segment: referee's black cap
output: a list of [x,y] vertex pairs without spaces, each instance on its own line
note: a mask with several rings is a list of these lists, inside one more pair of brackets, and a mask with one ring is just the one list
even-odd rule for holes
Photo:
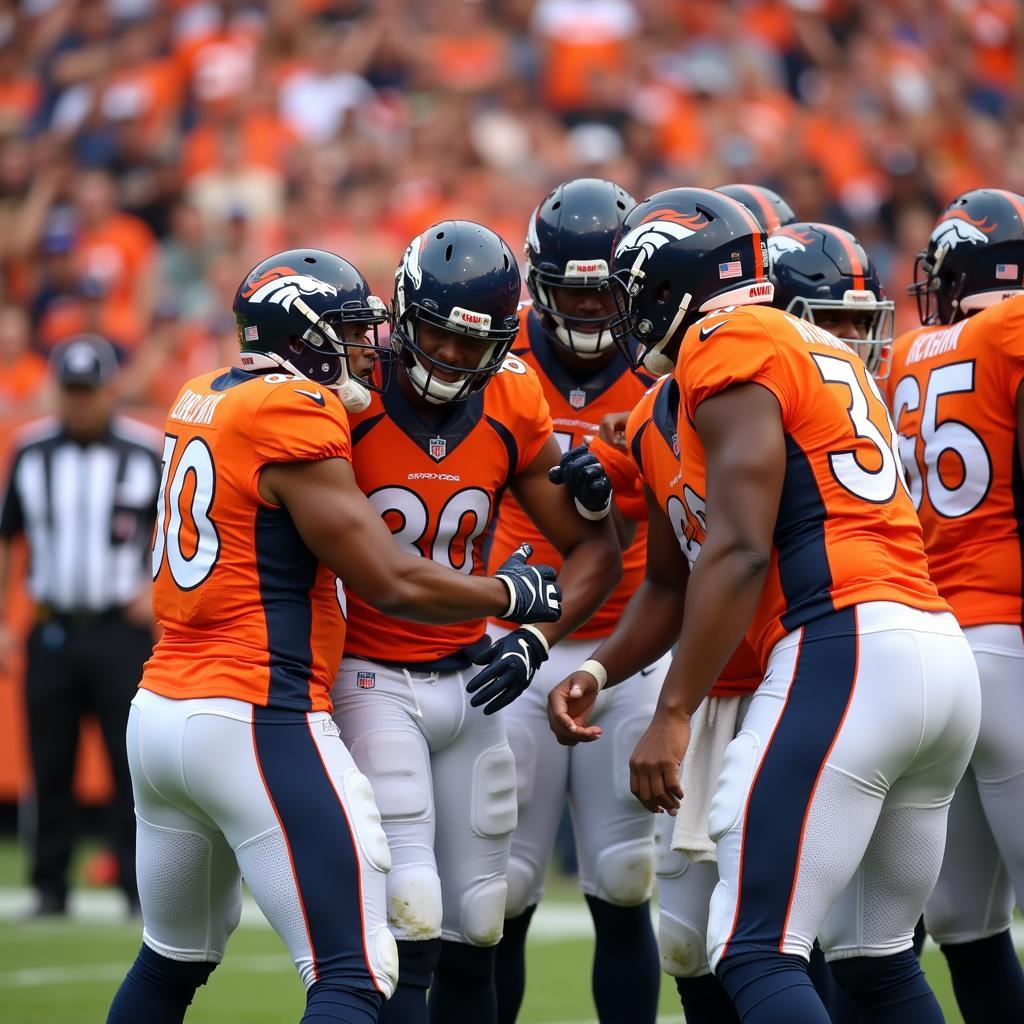
[[96,389],[108,383],[117,374],[118,362],[115,348],[104,338],[95,334],[82,334],[70,338],[55,347],[51,356],[51,371],[61,387],[82,387]]

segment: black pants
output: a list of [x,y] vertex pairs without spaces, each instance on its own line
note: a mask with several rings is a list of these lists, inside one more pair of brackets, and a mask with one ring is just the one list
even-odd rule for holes
[[92,712],[98,720],[112,768],[114,794],[110,810],[111,838],[119,868],[120,884],[130,899],[136,900],[134,808],[125,739],[129,707],[141,677],[143,664],[153,650],[150,630],[131,624],[117,612],[90,619],[57,617],[34,627],[29,637],[25,688],[31,761],[35,779],[37,815],[34,841],[32,882],[38,892],[62,902],[66,898],[69,866],[76,829],[72,785],[82,713]]

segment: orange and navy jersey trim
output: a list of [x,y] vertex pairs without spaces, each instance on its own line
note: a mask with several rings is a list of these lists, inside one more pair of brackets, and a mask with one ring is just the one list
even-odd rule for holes
[[330,710],[329,694],[346,635],[339,588],[332,572],[307,549],[286,509],[269,504],[259,493],[259,475],[268,463],[350,457],[349,425],[343,408],[335,395],[290,374],[253,374],[231,368],[192,379],[183,388],[167,419],[157,525],[154,534],[154,611],[164,630],[144,673],[141,686],[171,698],[228,697],[263,706],[306,711]]
[[[770,391],[778,401],[786,451],[786,468],[775,531],[770,570],[750,635],[763,665],[773,645],[786,633],[835,610],[868,601],[890,601],[928,610],[949,610],[929,578],[920,528],[895,455],[896,434],[873,378],[851,347],[815,326],[769,306],[749,305],[716,312],[687,331],[677,369],[683,399],[679,421],[680,438],[693,421],[701,403],[734,384],[755,383]],[[698,448],[692,459],[682,441],[683,483],[704,500],[704,459]]]
[[[667,518],[683,553],[692,565],[699,554],[702,537],[695,531],[705,510],[696,493],[682,483],[681,460],[683,444],[700,444],[699,439],[689,427],[681,435],[678,426],[679,388],[672,376],[662,378],[645,394],[628,419],[626,430],[627,445],[641,477]],[[710,692],[711,696],[735,696],[755,691],[762,680],[759,663],[750,645],[742,640]],[[689,460],[699,465],[699,457]]]
[[[374,395],[370,407],[352,417],[353,441],[352,462],[357,482],[391,530],[396,542],[410,553],[425,557],[465,574],[483,574],[485,566],[485,546],[493,519],[513,479],[535,460],[552,436],[551,416],[539,381],[534,371],[521,360],[511,355],[484,390],[462,402],[452,403],[443,422],[426,422],[395,383],[382,395]],[[378,611],[356,593],[348,599],[348,633],[345,653],[376,662],[432,670],[464,669],[486,643],[484,619],[446,625],[426,625],[401,620]]]
[[993,623],[1024,624],[1024,474],[1021,467],[1016,397],[1024,378],[1024,296],[1014,296],[954,324],[918,328],[896,339],[888,388],[892,413],[899,436],[899,448],[912,497],[921,522],[931,576],[963,627]]

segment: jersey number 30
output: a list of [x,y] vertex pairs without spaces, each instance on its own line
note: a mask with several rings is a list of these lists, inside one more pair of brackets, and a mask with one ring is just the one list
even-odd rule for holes
[[[206,443],[199,437],[193,437],[184,447],[171,475],[170,470],[178,440],[176,436],[167,434],[164,441],[161,478],[152,556],[152,575],[156,580],[166,558],[167,566],[176,585],[183,590],[194,590],[210,575],[216,563],[220,549],[220,537],[210,515],[215,489],[215,473],[212,455]],[[187,485],[191,488],[190,499],[186,493],[189,514],[187,519],[183,516],[182,501]]]

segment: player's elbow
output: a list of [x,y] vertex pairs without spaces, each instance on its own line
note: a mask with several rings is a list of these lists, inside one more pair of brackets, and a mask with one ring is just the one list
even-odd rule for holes
[[751,583],[762,582],[769,570],[771,559],[771,549],[757,544],[737,544],[732,553],[732,559],[736,567],[737,574],[742,582]]

